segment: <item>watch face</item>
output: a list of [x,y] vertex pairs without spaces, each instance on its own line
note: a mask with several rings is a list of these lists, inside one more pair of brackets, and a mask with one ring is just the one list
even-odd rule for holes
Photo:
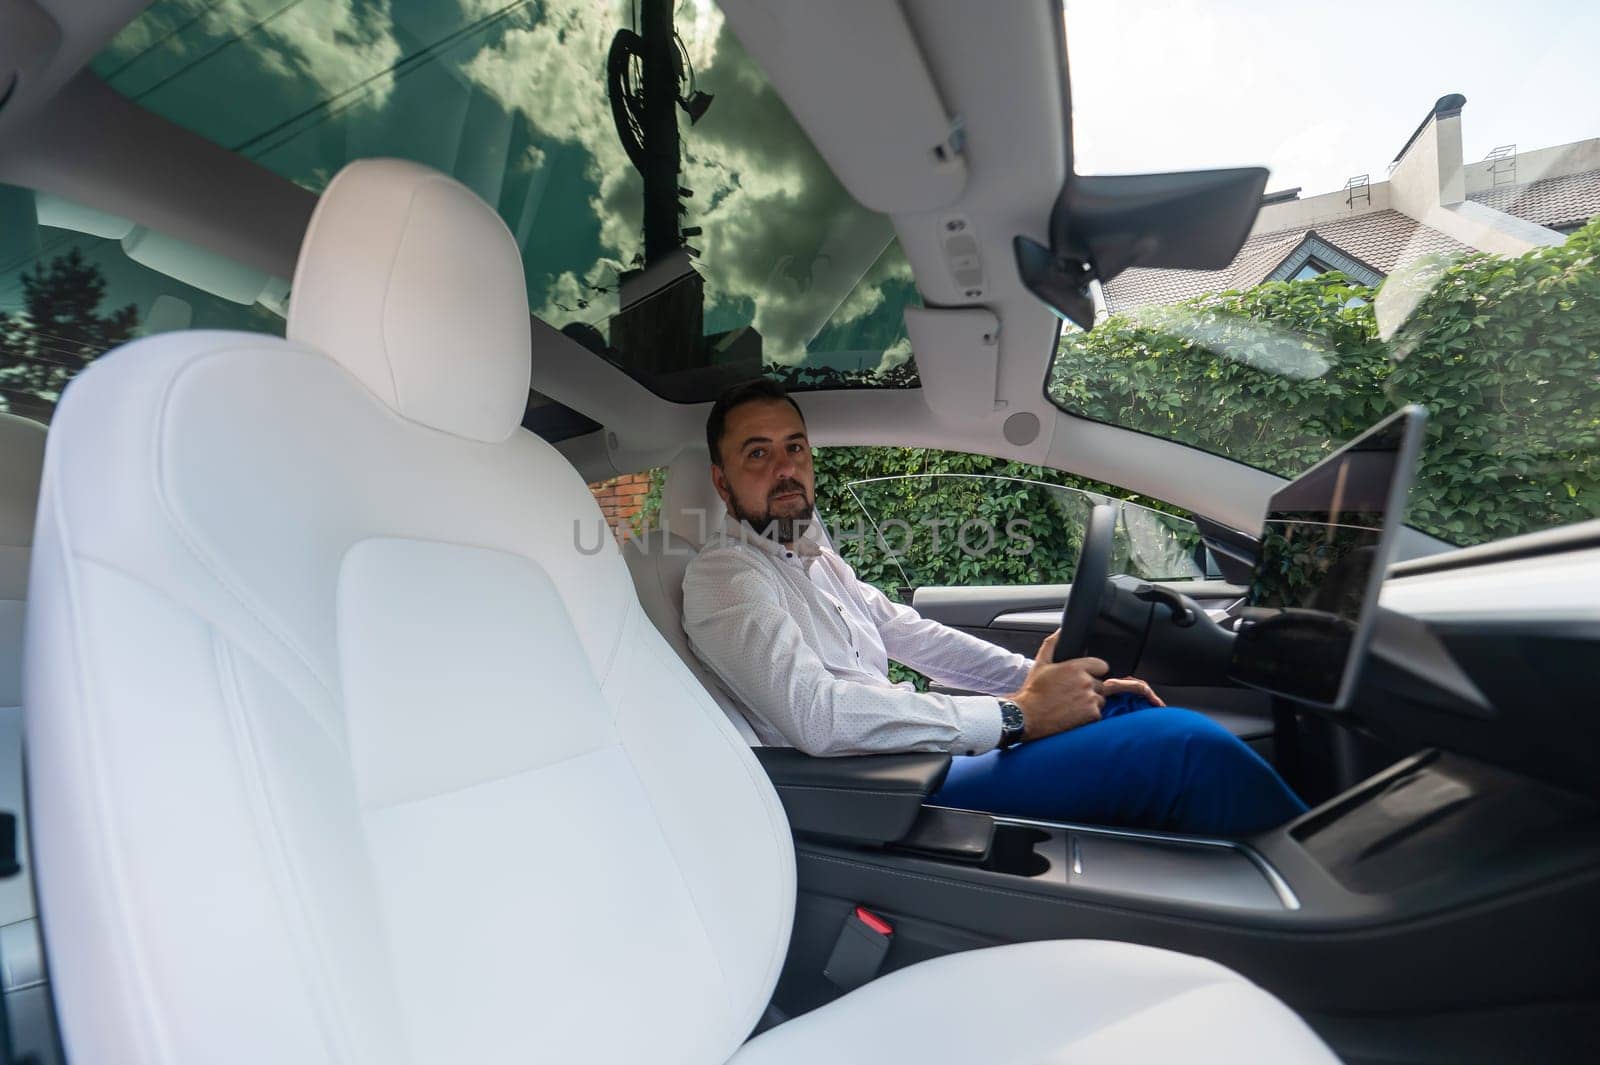
[[1021,709],[1016,703],[1008,700],[1001,700],[1000,705],[1002,716],[1002,731],[1007,734],[1020,733],[1024,727],[1024,721]]

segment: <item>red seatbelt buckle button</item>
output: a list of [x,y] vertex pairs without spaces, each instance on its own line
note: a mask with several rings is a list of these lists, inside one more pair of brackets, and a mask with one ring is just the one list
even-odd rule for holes
[[887,920],[858,905],[847,917],[822,974],[831,982],[847,992],[866,983],[880,973],[894,935],[894,929]]

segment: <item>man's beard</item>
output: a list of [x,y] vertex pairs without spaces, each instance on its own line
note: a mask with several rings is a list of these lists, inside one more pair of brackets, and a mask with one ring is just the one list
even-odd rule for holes
[[[792,543],[802,535],[812,519],[813,501],[800,482],[789,478],[773,488],[765,501],[765,510],[758,512],[746,510],[736,497],[730,497],[730,509],[733,516],[753,529],[756,533],[785,544]],[[772,501],[775,496],[798,491],[804,504],[800,512],[792,515],[780,515],[773,513]]]

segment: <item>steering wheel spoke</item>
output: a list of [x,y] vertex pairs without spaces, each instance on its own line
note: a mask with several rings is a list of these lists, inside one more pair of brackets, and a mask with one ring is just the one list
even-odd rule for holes
[[1110,580],[1113,543],[1117,516],[1116,508],[1108,504],[1098,504],[1093,509],[1085,528],[1083,543],[1067,601],[1064,607],[1060,633],[1054,651],[1054,661],[1064,661],[1085,656],[1090,631],[1103,606]]

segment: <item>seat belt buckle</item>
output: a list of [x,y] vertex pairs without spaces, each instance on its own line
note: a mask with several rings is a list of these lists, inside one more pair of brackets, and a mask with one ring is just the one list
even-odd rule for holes
[[867,983],[878,975],[894,937],[894,929],[886,920],[858,905],[846,919],[823,973],[824,977],[844,991],[850,991]]

